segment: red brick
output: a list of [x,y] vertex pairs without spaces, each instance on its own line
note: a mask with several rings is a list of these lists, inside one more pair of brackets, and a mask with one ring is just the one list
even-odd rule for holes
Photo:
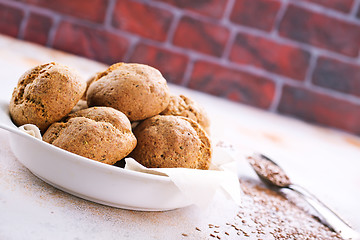
[[30,15],[24,31],[24,39],[30,41],[34,42],[39,44],[46,45],[46,44],[48,40],[48,36],[50,29],[52,25],[52,19],[49,17],[41,15],[35,13],[31,13]]
[[305,0],[311,2],[321,5],[322,5],[328,8],[347,13],[350,12],[351,9],[353,5],[354,0]]
[[108,0],[58,0],[54,1],[44,0],[17,0],[19,1],[34,5],[45,8],[50,9],[57,12],[75,17],[84,19],[96,22],[103,22],[105,18],[106,11],[108,3]]
[[222,54],[229,37],[229,30],[223,26],[212,23],[202,21],[198,20],[188,17],[183,17],[180,21],[173,40],[174,44],[181,47],[191,49],[203,53],[220,57]]
[[146,3],[134,2],[126,0],[121,0],[116,3],[113,14],[113,18],[112,25],[117,28],[126,31],[148,38],[160,41],[166,40],[169,28],[172,21],[173,17],[172,13],[168,11],[150,6]]
[[226,68],[226,67],[211,63],[200,61],[195,63],[190,81],[188,86],[193,89],[199,90],[210,94],[242,103],[260,108],[268,109],[274,97],[275,91],[275,86],[274,82],[266,78],[235,70]]
[[74,24],[67,22],[62,22],[57,30],[53,46],[55,48],[93,59],[109,64],[117,62],[122,61],[125,53],[128,47],[128,41],[124,38],[106,31]]
[[313,74],[313,80],[314,84],[327,88],[350,94],[360,96],[360,66],[353,64],[345,63],[338,60],[322,57],[318,59],[316,67]]
[[164,2],[172,5],[182,9],[188,10],[194,12],[211,17],[216,18],[220,18],[223,16],[228,0],[195,0],[197,1],[191,0],[156,0],[159,1]]
[[350,56],[355,57],[357,56],[360,48],[360,26],[354,24],[317,13],[291,5],[290,4],[280,25],[279,32],[281,36],[302,42]]
[[302,49],[286,45],[281,44],[265,38],[257,36],[240,33],[236,37],[230,56],[230,60],[237,63],[250,65],[264,69],[268,71],[289,77],[298,80],[304,80],[309,63],[310,54]]
[[22,10],[7,6],[3,4],[0,4],[0,33],[8,35],[15,37],[18,35],[21,22],[23,18],[24,14]]
[[130,62],[134,62],[146,64],[154,67],[160,70],[163,75],[167,81],[172,83],[181,84],[183,79],[184,74],[188,63],[188,57],[182,54],[176,53],[172,51],[149,45],[141,43],[137,45],[129,61]]
[[232,11],[230,18],[231,21],[237,24],[244,25],[250,27],[257,28],[263,30],[268,31],[272,30],[275,20],[278,11],[281,5],[279,1],[275,0],[237,0]]
[[304,120],[310,122],[326,126],[334,127],[358,134],[360,134],[360,110],[359,112],[360,105],[355,104],[347,101],[338,99],[324,94],[305,89],[284,85],[283,92],[278,109],[279,112],[285,114],[293,116]]

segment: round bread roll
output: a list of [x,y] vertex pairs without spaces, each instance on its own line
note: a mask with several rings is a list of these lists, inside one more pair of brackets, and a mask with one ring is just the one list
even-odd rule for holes
[[206,133],[200,125],[191,119],[179,116],[171,116],[157,115],[142,122],[134,129],[134,133],[139,143],[130,155],[132,157],[142,165],[149,168],[183,168],[202,169],[206,170],[209,169],[211,158],[211,143]]
[[131,123],[125,115],[119,111],[108,107],[94,107],[81,110],[71,114],[65,120],[65,122],[53,123],[44,134],[43,140],[49,143],[68,151],[97,161],[112,165],[126,156],[135,148],[137,140],[131,130]]
[[201,125],[208,134],[209,134],[210,128],[210,122],[206,112],[204,108],[200,105],[194,101],[187,97],[183,95],[171,95],[170,97],[170,101],[168,106],[162,113],[161,111],[161,115],[170,115],[187,117],[195,121]]
[[86,98],[89,106],[105,106],[112,107],[122,112],[132,121],[139,121],[156,115],[163,111],[167,106],[169,102],[169,90],[166,81],[158,70],[149,66],[141,64],[136,64],[118,63],[111,66],[105,71],[96,75],[94,80],[90,85],[87,92]]
[[49,125],[63,118],[69,113],[79,100],[85,91],[86,85],[85,81],[71,70],[67,67],[53,62],[46,64],[37,66],[24,73],[20,78],[13,92],[9,108],[10,114],[12,119],[16,125],[33,124],[37,126],[43,133]]

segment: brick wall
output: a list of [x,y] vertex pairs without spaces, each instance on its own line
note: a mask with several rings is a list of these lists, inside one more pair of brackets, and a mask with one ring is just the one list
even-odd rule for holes
[[360,0],[147,0],[59,0],[55,1],[39,0],[0,0],[0,33],[5,34],[90,58],[110,64],[119,61],[144,63],[157,67],[170,82],[270,111],[292,116],[311,122],[360,134]]

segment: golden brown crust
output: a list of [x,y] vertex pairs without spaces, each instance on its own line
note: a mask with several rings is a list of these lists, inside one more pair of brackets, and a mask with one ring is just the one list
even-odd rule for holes
[[133,158],[143,165],[149,168],[171,168],[180,167],[198,169],[208,169],[211,161],[211,143],[205,131],[194,121],[188,118],[177,116],[167,116],[160,115],[147,119],[139,124],[134,130],[134,134],[138,140],[138,145],[130,155]]
[[38,126],[41,131],[45,131],[48,126],[54,122],[58,121],[69,113],[79,100],[85,91],[86,85],[84,80],[65,66],[55,63],[50,63],[41,65],[27,71],[21,76],[16,87],[13,92],[9,107],[11,118],[17,126],[30,123]]
[[139,121],[156,115],[163,111],[167,106],[169,102],[169,90],[166,81],[158,70],[149,66],[141,64],[136,64],[118,63],[111,66],[105,71],[96,75],[95,79],[89,87],[86,98],[89,106],[105,106],[112,107],[121,111],[132,121]]
[[171,95],[170,97],[170,101],[168,106],[162,113],[161,111],[161,115],[170,115],[187,117],[199,123],[209,135],[210,129],[210,122],[207,114],[204,108],[196,102],[191,99],[190,98],[183,95]]
[[55,123],[50,126],[43,136],[43,140],[63,149],[82,156],[108,164],[113,164],[125,157],[135,148],[137,141],[131,130],[131,126],[130,122],[124,114],[114,109],[107,107],[95,107],[78,111],[69,115],[65,121],[60,123]]
[[210,165],[211,155],[212,157],[211,143],[210,139],[207,134],[201,126],[196,122],[188,118],[184,117],[182,118],[187,121],[188,121],[195,130],[196,131],[201,142],[201,145],[200,150],[201,154],[199,155],[198,160],[197,168],[200,169],[209,169]]

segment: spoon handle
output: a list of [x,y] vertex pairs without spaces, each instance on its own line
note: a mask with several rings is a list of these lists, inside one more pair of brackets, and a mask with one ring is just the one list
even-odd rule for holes
[[320,216],[324,224],[328,226],[331,229],[338,233],[341,237],[345,239],[360,240],[360,234],[352,229],[350,226],[328,207],[313,195],[309,192],[303,188],[294,184],[292,184],[287,187],[297,193],[305,199],[313,208]]

